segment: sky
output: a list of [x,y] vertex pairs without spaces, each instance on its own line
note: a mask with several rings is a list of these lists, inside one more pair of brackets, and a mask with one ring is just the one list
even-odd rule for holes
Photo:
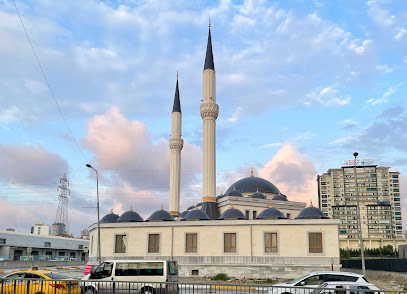
[[35,222],[53,223],[56,217],[60,180],[66,172],[69,183],[69,229],[76,235],[97,221],[96,204],[96,173],[85,166],[88,162],[99,171],[100,216],[113,212],[120,214],[132,208],[145,218],[162,206],[168,211],[169,188],[171,113],[178,70],[184,145],[181,156],[181,211],[202,199],[202,121],[199,110],[202,97],[202,77],[210,17],[219,111],[217,122],[217,195],[221,194],[238,179],[249,176],[252,168],[254,175],[272,181],[289,200],[317,204],[317,176],[332,168],[339,168],[358,151],[360,159],[373,159],[375,164],[401,172],[401,192],[405,229],[407,229],[407,99],[407,2],[403,0],[336,1],[300,0],[291,1],[231,0],[209,1],[190,0],[168,1],[148,0],[98,1],[15,1],[36,56],[30,45],[13,1],[0,0],[0,230],[11,228],[27,233]]

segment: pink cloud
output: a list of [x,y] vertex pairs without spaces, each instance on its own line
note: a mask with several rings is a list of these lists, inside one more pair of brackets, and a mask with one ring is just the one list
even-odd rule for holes
[[66,161],[57,154],[49,152],[42,146],[8,145],[4,145],[0,144],[0,169],[0,179],[7,181],[25,181],[52,176],[56,174],[61,175],[68,170],[68,165]]
[[312,200],[314,206],[318,206],[317,182],[316,184],[317,173],[311,161],[307,159],[306,154],[301,153],[295,146],[290,143],[285,143],[273,158],[265,164],[263,168],[258,168],[258,176],[268,180],[278,187],[281,193],[286,195],[290,201],[295,201],[306,202],[308,206],[311,200]]

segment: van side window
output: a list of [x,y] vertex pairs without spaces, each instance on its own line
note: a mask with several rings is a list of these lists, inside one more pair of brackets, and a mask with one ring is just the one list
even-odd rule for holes
[[140,262],[139,265],[139,276],[163,276],[163,262]]
[[115,276],[138,276],[138,270],[137,263],[117,263],[116,265]]

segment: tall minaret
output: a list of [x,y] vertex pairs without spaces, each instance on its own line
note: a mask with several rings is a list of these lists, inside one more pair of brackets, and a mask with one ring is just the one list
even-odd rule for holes
[[182,115],[181,111],[179,95],[178,78],[178,71],[177,73],[177,78],[175,94],[173,108],[172,116],[172,120],[171,137],[169,141],[169,146],[171,151],[170,172],[170,194],[169,213],[173,216],[179,216],[180,204],[180,187],[181,155],[181,151],[183,147],[183,140],[181,137],[181,129]]
[[200,113],[203,120],[203,203],[208,202],[216,203],[216,120],[218,116],[219,108],[216,102],[216,80],[212,49],[211,39],[210,22],[209,24],[209,29],[207,47],[203,75],[203,98],[202,103],[200,106]]

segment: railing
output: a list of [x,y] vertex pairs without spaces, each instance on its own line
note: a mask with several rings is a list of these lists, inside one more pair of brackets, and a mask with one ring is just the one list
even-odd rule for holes
[[157,283],[145,281],[135,282],[138,277],[122,277],[122,279],[126,278],[130,281],[74,280],[56,280],[34,279],[0,279],[0,293],[15,294],[45,294],[49,293],[60,294],[102,294],[106,293],[119,294],[129,294],[133,293],[138,294],[295,294],[398,294],[407,293],[407,291],[386,291],[364,284],[351,283],[343,281],[329,287],[325,287],[316,285],[310,285],[302,287],[277,286],[260,284],[231,284],[227,283],[221,284],[208,283],[204,284],[182,283],[171,283],[167,282]]

